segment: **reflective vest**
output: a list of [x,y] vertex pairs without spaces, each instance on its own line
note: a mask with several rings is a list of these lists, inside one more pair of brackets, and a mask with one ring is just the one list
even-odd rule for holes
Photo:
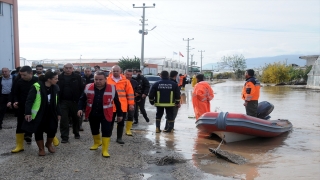
[[[113,85],[106,84],[105,93],[104,91],[103,100],[103,111],[105,118],[108,122],[110,122],[112,121],[113,111],[113,100],[115,96],[115,86]],[[86,85],[84,92],[86,94],[87,98],[87,104],[85,112],[85,117],[88,118],[92,109],[92,105],[94,100],[94,83],[91,83]]]
[[[112,77],[113,77],[112,73],[110,73],[108,78],[107,79],[107,84],[111,84],[115,86],[118,94],[119,100],[121,104],[122,113],[123,112],[128,112],[128,105],[134,105],[134,92],[132,86],[130,82],[125,76],[121,74],[121,79],[117,82],[114,81]],[[114,104],[113,112],[116,112],[116,108]]]
[[249,77],[251,78],[246,79],[246,82],[242,90],[242,99],[246,101],[257,100],[259,99],[260,93],[260,81],[253,77]]
[[179,87],[183,85],[184,75],[179,76],[179,79],[180,77],[178,85]]
[[[36,93],[36,98],[33,103],[31,110],[31,111],[32,115],[31,113],[32,120],[35,119],[36,116],[40,108],[41,104],[41,100],[40,85],[39,83],[35,83],[33,84],[36,90],[37,94]],[[56,104],[58,103],[57,96],[56,94]]]

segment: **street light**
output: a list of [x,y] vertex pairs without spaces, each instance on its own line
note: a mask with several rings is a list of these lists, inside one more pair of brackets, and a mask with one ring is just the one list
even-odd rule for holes
[[[140,70],[143,70],[144,66],[144,35],[147,35],[148,34],[147,31],[145,33],[145,8],[155,8],[155,4],[154,2],[153,6],[145,6],[145,3],[142,4],[144,5],[140,7],[136,7],[134,3],[133,6],[133,8],[141,8],[143,9],[143,13],[141,21],[142,25],[142,29],[141,31],[142,37],[141,52],[140,66]],[[155,27],[152,29],[153,30]],[[140,31],[139,32],[140,34]]]

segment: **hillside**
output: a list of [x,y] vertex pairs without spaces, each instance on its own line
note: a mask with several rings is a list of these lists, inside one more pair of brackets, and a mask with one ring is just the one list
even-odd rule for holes
[[[265,66],[265,64],[267,64],[277,62],[283,62],[289,64],[296,64],[300,66],[305,66],[306,64],[306,60],[300,59],[298,57],[303,55],[281,55],[279,56],[269,57],[265,57],[249,58],[246,60],[247,68],[259,68]],[[211,63],[203,65],[203,70],[207,70],[218,69],[218,63]]]

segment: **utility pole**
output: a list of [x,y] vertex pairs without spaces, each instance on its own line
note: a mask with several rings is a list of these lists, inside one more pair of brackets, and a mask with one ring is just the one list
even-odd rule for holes
[[189,76],[191,76],[193,72],[193,68],[192,67],[194,63],[193,59],[193,55],[195,54],[191,54],[191,75]]
[[144,66],[144,35],[148,34],[147,33],[146,31],[145,33],[145,8],[153,8],[155,7],[155,3],[154,2],[153,6],[145,6],[145,3],[143,3],[143,6],[137,7],[135,7],[135,4],[133,4],[133,8],[139,8],[143,8],[143,13],[141,21],[142,25],[142,31],[141,29],[142,38],[141,51],[140,66],[140,70],[143,70]]
[[190,40],[194,40],[194,38],[190,39],[191,38],[184,39],[183,37],[183,41],[187,41],[187,65],[186,74],[188,75],[189,71],[188,67],[189,69],[189,42]]
[[203,60],[202,52],[206,52],[204,50],[201,50],[197,52],[201,52],[201,60],[200,73],[202,73],[202,58]]

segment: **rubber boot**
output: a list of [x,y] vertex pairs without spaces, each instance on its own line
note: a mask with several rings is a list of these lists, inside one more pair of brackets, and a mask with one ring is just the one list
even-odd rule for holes
[[13,153],[17,153],[21,151],[24,151],[24,143],[23,145],[24,141],[24,134],[22,133],[18,133],[20,134],[16,134],[16,148],[11,151]]
[[166,120],[164,131],[166,131],[168,128],[168,120]]
[[102,137],[102,156],[106,158],[109,158],[110,156],[108,152],[108,150],[110,142],[110,137]]
[[97,150],[99,146],[101,146],[102,145],[101,138],[100,134],[96,135],[93,135],[94,144],[90,147],[90,150]]
[[52,145],[53,141],[54,138],[47,138],[47,142],[45,144],[46,148],[47,147],[49,152],[51,153],[55,153],[55,150]]
[[59,146],[60,142],[58,138],[55,136],[53,139],[53,145],[55,146]]
[[36,143],[39,149],[38,155],[41,156],[45,156],[44,143],[44,141],[42,140],[38,140],[40,141],[36,141]]
[[117,125],[117,138],[116,142],[120,144],[124,144],[124,141],[122,139],[123,131],[124,127],[122,126]]
[[127,121],[126,124],[126,135],[131,136],[132,136],[131,128],[133,123],[133,121]]
[[160,133],[161,132],[160,127],[161,119],[156,119],[156,133]]
[[169,127],[165,130],[163,131],[169,133],[173,132],[174,122],[175,121],[167,121],[167,126]]

